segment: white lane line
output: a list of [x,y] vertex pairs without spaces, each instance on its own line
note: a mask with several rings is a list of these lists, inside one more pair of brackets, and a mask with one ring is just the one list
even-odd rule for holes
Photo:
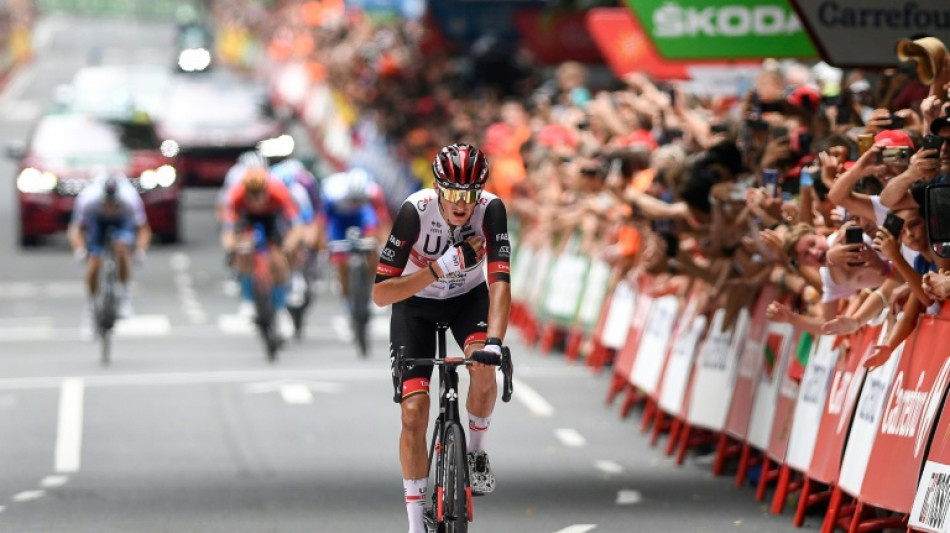
[[557,531],[554,533],[585,533],[594,529],[598,526],[597,525],[591,524],[578,524],[576,525],[572,525]]
[[194,324],[204,324],[207,320],[207,315],[197,298],[197,292],[193,286],[193,277],[189,270],[191,263],[190,257],[184,253],[176,252],[170,258],[170,266],[175,272],[175,283],[178,288],[179,297],[182,303],[182,307],[190,322]]
[[639,491],[635,490],[626,490],[626,489],[618,492],[616,503],[618,505],[628,505],[640,503],[642,500],[642,495]]
[[26,502],[38,499],[45,495],[45,491],[41,490],[30,490],[26,491],[23,491],[13,496],[12,499],[15,502]]
[[526,406],[533,415],[540,417],[551,417],[554,413],[553,407],[538,393],[524,382],[518,379],[513,379],[514,391],[513,395]]
[[586,440],[580,433],[573,429],[569,428],[560,428],[555,430],[555,434],[558,439],[564,446],[571,447],[581,447],[586,444]]
[[247,317],[235,314],[222,314],[218,316],[217,325],[219,330],[224,333],[230,335],[236,335],[247,336],[255,334],[255,327],[251,320]]
[[83,426],[83,410],[84,382],[77,378],[67,378],[62,381],[59,409],[59,415],[55,455],[55,472],[60,473],[71,473],[78,472],[80,467]]
[[285,384],[280,387],[280,394],[284,401],[289,404],[309,404],[313,402],[313,394],[311,390],[306,384]]
[[40,485],[45,488],[53,488],[62,486],[66,484],[69,480],[68,476],[62,475],[52,475],[42,478]]
[[164,336],[169,334],[171,330],[171,324],[169,318],[164,315],[134,315],[127,318],[123,318],[116,322],[115,331],[117,337],[143,337]]
[[598,470],[607,474],[618,474],[623,471],[623,467],[619,464],[613,461],[607,460],[597,460],[594,464]]

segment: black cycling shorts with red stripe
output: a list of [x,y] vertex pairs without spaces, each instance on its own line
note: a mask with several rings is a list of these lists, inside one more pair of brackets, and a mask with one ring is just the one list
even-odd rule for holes
[[[464,350],[467,345],[473,342],[483,342],[486,338],[489,303],[489,293],[486,285],[478,285],[467,293],[455,297],[444,299],[423,298],[414,296],[406,300],[393,304],[390,331],[390,349],[392,354],[395,347],[406,346],[406,359],[421,358],[431,358],[436,356],[436,332],[438,323],[447,323],[458,346]],[[404,373],[403,384],[412,379],[417,383],[422,382],[417,378],[424,378],[427,383],[431,377],[434,367],[427,365],[416,366]]]

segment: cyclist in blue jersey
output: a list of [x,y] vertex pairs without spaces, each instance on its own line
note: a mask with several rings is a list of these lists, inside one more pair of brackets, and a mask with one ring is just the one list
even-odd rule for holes
[[[362,237],[376,237],[380,222],[372,201],[373,197],[378,195],[378,186],[366,170],[359,168],[355,168],[345,172],[333,174],[323,179],[321,189],[321,216],[324,234],[328,242],[345,240],[347,229],[351,227],[360,227]],[[345,302],[349,294],[346,259],[344,253],[333,253],[331,259],[338,273],[339,281]],[[374,252],[369,265],[375,270],[376,256]]]

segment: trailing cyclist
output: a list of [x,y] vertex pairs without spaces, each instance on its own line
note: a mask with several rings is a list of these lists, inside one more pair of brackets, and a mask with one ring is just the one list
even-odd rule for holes
[[[427,358],[435,355],[437,322],[448,323],[455,339],[468,358],[477,350],[487,350],[500,355],[508,323],[511,297],[509,266],[511,250],[507,232],[506,208],[498,197],[483,190],[489,175],[488,161],[480,150],[466,143],[443,147],[433,161],[434,187],[413,193],[402,204],[380,257],[373,295],[374,302],[381,306],[393,304],[390,334],[391,359],[399,346],[405,346],[407,358]],[[432,367],[419,365],[404,373],[402,387],[402,428],[399,447],[410,533],[424,533],[423,499],[427,486],[427,463],[426,436],[430,406],[428,393]],[[484,447],[484,437],[488,429],[497,394],[495,367],[475,362],[468,367],[471,379],[466,405],[469,418],[468,457],[472,490],[475,495],[493,492],[495,482]],[[482,260],[487,254],[487,268],[482,269]]]
[[[355,168],[348,171],[330,175],[322,180],[321,193],[321,220],[324,233],[328,242],[341,241],[347,239],[347,230],[352,227],[359,227],[362,238],[376,237],[381,222],[373,199],[380,197],[379,187],[374,181],[368,172],[360,168]],[[333,253],[330,258],[337,271],[344,301],[348,301],[349,287],[346,253]],[[374,251],[369,253],[370,265],[374,268],[378,254]]]
[[118,315],[123,318],[132,315],[131,294],[129,287],[132,259],[139,263],[144,262],[145,252],[151,240],[151,233],[146,216],[143,201],[133,185],[123,173],[101,173],[77,196],[67,234],[76,259],[87,263],[86,281],[88,294],[87,310],[83,325],[91,324],[94,314],[102,252],[108,232],[113,230],[113,249],[118,269]]
[[289,270],[286,252],[296,248],[300,240],[302,225],[299,210],[288,189],[280,180],[269,179],[266,167],[254,166],[246,169],[242,181],[231,190],[224,205],[223,220],[222,245],[227,254],[234,257],[239,277],[242,299],[239,314],[250,316],[254,314],[252,274],[253,270],[254,236],[250,229],[258,225],[262,226],[268,250],[269,271],[273,282],[271,301],[283,325],[277,329],[283,334],[291,322],[286,307],[287,282]]
[[289,158],[269,167],[269,175],[283,182],[290,192],[299,209],[302,224],[300,241],[297,247],[291,251],[288,259],[290,267],[290,286],[287,298],[289,304],[297,306],[302,305],[307,287],[306,271],[309,263],[316,257],[317,245],[319,237],[319,228],[316,218],[315,210],[319,205],[319,194],[315,178],[298,159]]

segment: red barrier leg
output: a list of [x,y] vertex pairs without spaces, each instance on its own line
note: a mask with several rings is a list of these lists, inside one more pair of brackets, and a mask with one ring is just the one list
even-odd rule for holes
[[738,489],[744,486],[746,482],[746,477],[748,473],[751,455],[751,448],[748,443],[742,443],[738,467],[735,480],[735,484]]
[[[812,481],[805,473],[804,475],[804,479],[799,499],[796,507],[796,511],[793,520],[793,525],[796,527],[801,527],[804,522],[804,518],[808,507],[808,503],[811,497]],[[776,506],[776,503],[773,499],[773,510]]]
[[[781,514],[785,507],[788,494],[791,476],[791,470],[788,466],[783,464],[780,468],[776,487],[776,491],[773,497],[770,509],[770,514]],[[802,498],[806,497],[803,489]]]
[[683,427],[679,441],[679,447],[675,461],[677,465],[682,465],[684,461],[689,445],[689,441],[692,430],[692,426],[684,421]]
[[672,456],[679,439],[679,435],[683,428],[684,424],[682,420],[678,417],[673,417],[670,426],[669,434],[664,452],[666,456]]
[[842,493],[839,487],[835,486],[832,491],[828,507],[822,524],[821,533],[833,533],[835,529],[839,514],[841,511]]
[[672,417],[670,417],[663,411],[657,407],[651,436],[650,445],[654,447],[657,445],[659,438],[662,433],[670,431],[672,427]]
[[587,359],[587,363],[596,374],[602,371],[604,366],[608,364],[612,356],[611,349],[609,349],[597,340],[595,340],[590,354]]
[[848,533],[858,533],[859,527],[864,509],[864,504],[862,501],[858,500],[857,504],[851,517],[850,524],[848,529]]
[[580,348],[583,342],[584,335],[580,328],[575,328],[570,332],[566,342],[565,351],[565,355],[568,360],[573,362],[578,359],[580,352]]
[[720,435],[717,447],[715,460],[713,466],[713,475],[721,475],[724,469],[726,460],[730,457],[737,454],[741,451],[741,445],[737,443],[733,443],[731,439],[724,433]]
[[658,415],[658,411],[656,403],[653,399],[644,395],[644,409],[641,421],[641,433],[645,433]]
[[608,405],[612,404],[616,397],[624,388],[627,382],[624,378],[618,375],[614,375],[612,379],[608,389],[608,393],[606,399],[606,404]]
[[635,387],[628,383],[626,386],[626,395],[621,406],[620,414],[621,418],[627,418],[632,407],[645,399],[644,395],[640,394]]
[[547,323],[541,329],[539,345],[539,351],[543,354],[547,354],[551,352],[563,336],[563,333],[556,323]]

